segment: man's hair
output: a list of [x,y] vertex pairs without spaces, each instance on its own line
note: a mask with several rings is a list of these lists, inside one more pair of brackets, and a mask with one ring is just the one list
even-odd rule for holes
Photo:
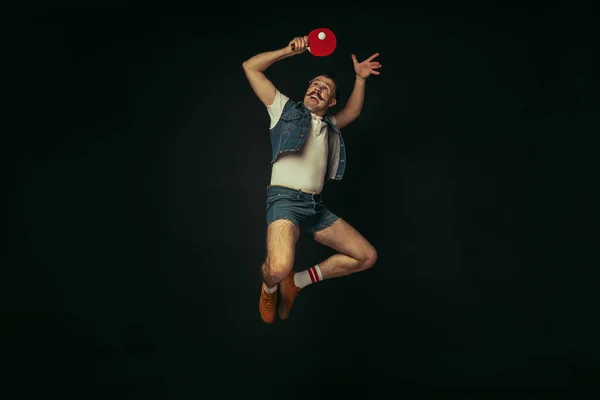
[[338,81],[336,80],[335,75],[329,72],[325,73],[322,73],[317,75],[309,81],[309,85],[318,77],[322,76],[327,78],[333,81],[335,85],[335,87],[334,98],[339,99],[340,93]]

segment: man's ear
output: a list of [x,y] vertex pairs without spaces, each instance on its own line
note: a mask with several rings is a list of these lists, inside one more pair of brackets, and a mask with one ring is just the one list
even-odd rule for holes
[[335,98],[333,98],[330,103],[329,105],[329,109],[330,108],[336,105],[337,103],[337,99]]

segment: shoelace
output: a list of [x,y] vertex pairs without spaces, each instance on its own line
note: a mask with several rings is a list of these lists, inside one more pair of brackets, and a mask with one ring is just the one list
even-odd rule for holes
[[264,300],[263,302],[264,308],[268,311],[273,311],[274,307],[274,303],[275,297],[276,296],[267,294],[264,296]]

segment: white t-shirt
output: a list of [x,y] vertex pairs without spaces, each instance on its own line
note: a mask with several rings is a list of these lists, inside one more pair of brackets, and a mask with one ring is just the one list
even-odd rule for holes
[[[311,113],[311,127],[303,148],[298,151],[283,153],[272,166],[271,185],[281,185],[306,191],[320,193],[323,188],[328,161],[328,124],[323,122],[321,117]],[[277,90],[273,104],[266,107],[270,117],[270,130],[276,125],[289,98]],[[329,119],[335,124],[334,118]]]

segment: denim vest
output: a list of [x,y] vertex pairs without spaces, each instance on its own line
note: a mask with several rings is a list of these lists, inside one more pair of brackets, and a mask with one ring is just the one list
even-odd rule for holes
[[[270,130],[270,134],[272,149],[272,158],[271,163],[275,162],[279,156],[287,152],[291,152],[301,150],[308,136],[311,124],[311,113],[302,102],[295,102],[288,100],[285,105],[280,118],[276,125]],[[328,116],[324,116],[323,120],[328,126],[328,163],[326,179],[341,180],[343,176],[346,164],[346,154],[341,132],[332,122]]]

